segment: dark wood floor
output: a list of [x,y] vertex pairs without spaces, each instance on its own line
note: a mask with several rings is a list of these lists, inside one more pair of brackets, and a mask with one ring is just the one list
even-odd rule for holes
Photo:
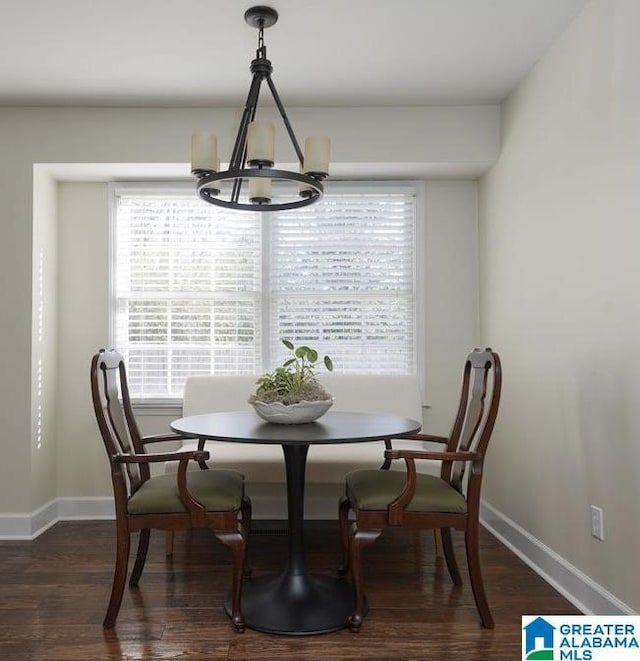
[[[147,564],[138,589],[127,588],[116,629],[105,633],[101,625],[109,595],[115,549],[114,523],[110,522],[59,522],[33,542],[0,542],[0,660],[85,661],[132,659],[255,660],[419,660],[512,661],[521,658],[521,614],[566,614],[579,612],[488,533],[482,533],[482,557],[488,596],[497,625],[494,631],[481,629],[466,574],[462,538],[454,532],[464,583],[460,589],[452,586],[442,561],[435,559],[431,534],[391,530],[366,551],[366,581],[370,610],[359,635],[347,631],[308,637],[273,636],[248,630],[243,634],[234,633],[221,606],[229,580],[229,558],[226,549],[207,531],[177,535],[173,560],[165,559],[163,534],[154,530]],[[287,556],[287,540],[282,523],[256,522],[250,552],[254,576],[279,569]],[[339,561],[337,527],[336,522],[309,522],[306,529],[307,564],[311,571],[333,572]]]

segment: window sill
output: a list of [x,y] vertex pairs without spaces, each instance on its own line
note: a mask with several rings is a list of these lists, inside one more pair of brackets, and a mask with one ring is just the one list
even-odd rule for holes
[[136,415],[145,416],[165,416],[177,418],[182,416],[182,399],[167,399],[165,400],[132,400],[132,407]]

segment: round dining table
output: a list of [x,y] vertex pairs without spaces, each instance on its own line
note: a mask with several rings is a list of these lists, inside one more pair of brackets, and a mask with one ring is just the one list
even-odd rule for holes
[[[252,577],[244,581],[242,591],[242,609],[247,627],[255,630],[275,634],[306,635],[332,632],[347,627],[353,607],[353,589],[345,577],[311,574],[306,570],[304,552],[304,501],[306,460],[309,447],[315,444],[334,444],[364,442],[406,437],[420,430],[421,424],[414,420],[393,415],[338,412],[329,412],[319,419],[310,423],[290,425],[265,422],[253,410],[205,414],[181,418],[170,424],[173,431],[187,438],[198,438],[202,449],[206,440],[258,444],[280,444],[283,450],[286,472],[288,520],[288,560],[281,574]],[[226,603],[225,610],[230,614],[230,604]]]

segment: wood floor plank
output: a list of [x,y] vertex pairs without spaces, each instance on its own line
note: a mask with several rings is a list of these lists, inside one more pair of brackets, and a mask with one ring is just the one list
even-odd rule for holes
[[[114,523],[104,522],[61,522],[32,542],[0,542],[0,659],[15,661],[97,661],[166,659],[254,661],[281,660],[363,661],[376,660],[413,661],[458,659],[513,661],[521,656],[521,614],[576,614],[576,609],[485,530],[481,536],[482,563],[488,597],[497,624],[493,632],[481,628],[466,574],[462,536],[453,533],[464,585],[453,587],[442,560],[435,558],[432,534],[390,529],[365,552],[365,582],[370,608],[360,633],[354,634],[346,630],[318,636],[273,636],[248,630],[243,634],[235,634],[222,608],[230,577],[230,558],[226,548],[205,530],[176,536],[174,558],[164,557],[164,535],[152,532],[148,561],[138,589],[127,587],[115,631],[103,631],[102,622],[110,592],[115,551]],[[254,576],[280,570],[287,554],[287,539],[282,522],[256,522],[249,547]],[[308,570],[321,573],[334,572],[340,561],[337,522],[308,522],[305,527]]]

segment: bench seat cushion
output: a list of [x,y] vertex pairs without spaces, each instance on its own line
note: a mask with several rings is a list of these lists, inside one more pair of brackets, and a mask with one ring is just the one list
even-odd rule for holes
[[[347,472],[361,468],[379,468],[384,460],[384,442],[367,442],[363,443],[321,445],[310,446],[306,468],[306,481],[324,483],[344,483],[344,477]],[[285,468],[282,448],[278,445],[262,445],[243,443],[229,443],[213,441],[207,441],[204,449],[210,452],[210,465],[219,468],[239,468],[244,474],[248,482],[285,483]],[[184,450],[197,450],[197,441],[188,440],[180,448]],[[166,470],[173,471],[177,470],[177,462],[169,462]],[[404,462],[393,462],[393,468],[404,470]],[[199,468],[195,462],[190,470]]]

